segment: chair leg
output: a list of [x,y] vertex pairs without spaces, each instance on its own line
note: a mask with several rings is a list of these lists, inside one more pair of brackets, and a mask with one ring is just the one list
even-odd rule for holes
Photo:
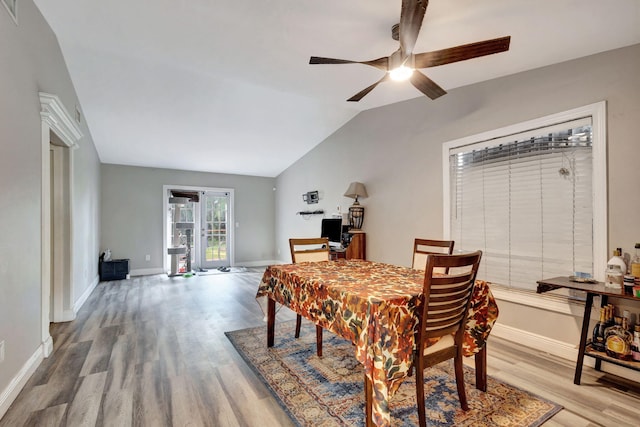
[[484,392],[488,391],[487,390],[487,373],[486,369],[487,359],[487,342],[479,352],[475,354],[476,385],[476,388]]
[[301,316],[302,315],[298,314],[296,316],[295,336],[295,338],[299,338],[300,334],[301,326]]
[[316,325],[316,335],[317,353],[318,357],[322,357],[322,327]]
[[421,370],[419,365],[414,364],[414,368],[416,372],[415,380],[416,382],[416,395],[418,412],[419,422],[419,427],[426,427],[426,413],[425,406],[424,383],[424,374],[423,370]]
[[469,409],[467,402],[464,381],[464,376],[462,355],[458,354],[454,359],[455,372],[457,388],[458,393],[461,407],[464,411],[468,411]]

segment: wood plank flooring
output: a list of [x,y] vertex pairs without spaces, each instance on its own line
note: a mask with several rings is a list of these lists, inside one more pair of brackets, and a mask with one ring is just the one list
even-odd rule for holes
[[[33,426],[293,426],[292,422],[260,381],[246,365],[224,335],[225,331],[265,325],[262,312],[254,298],[263,269],[255,268],[243,273],[230,273],[186,278],[161,275],[138,277],[128,280],[100,283],[73,322],[52,324],[51,333],[54,339],[54,352],[37,370],[0,422],[0,427]],[[640,385],[585,368],[581,387],[573,384],[574,362],[561,359],[493,337],[490,341],[488,371],[490,375],[561,404],[566,407],[544,426],[640,426]],[[292,320],[295,316],[284,308],[278,314],[277,321]]]

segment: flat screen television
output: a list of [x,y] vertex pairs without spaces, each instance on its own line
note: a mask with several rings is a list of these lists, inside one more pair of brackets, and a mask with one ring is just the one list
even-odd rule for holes
[[332,247],[333,246],[341,246],[342,228],[342,218],[322,218],[321,233],[321,237],[327,237]]

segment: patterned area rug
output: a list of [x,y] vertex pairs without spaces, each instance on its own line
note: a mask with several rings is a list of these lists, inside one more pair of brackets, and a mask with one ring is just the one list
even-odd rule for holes
[[[325,330],[323,344],[323,358],[318,358],[315,352],[315,330],[310,322],[304,321],[300,339],[294,339],[294,322],[276,323],[275,346],[269,350],[266,346],[266,326],[225,333],[237,350],[270,389],[294,422],[301,426],[364,426],[364,377],[362,366],[355,358],[353,344]],[[453,371],[453,364],[449,361],[428,369],[425,376],[427,424],[431,426],[539,426],[563,408],[533,394],[488,377],[488,392],[484,393],[476,389],[474,370],[465,366],[465,383],[470,410],[466,413],[460,409]],[[418,425],[414,376],[404,381],[391,400],[392,426],[409,426]]]

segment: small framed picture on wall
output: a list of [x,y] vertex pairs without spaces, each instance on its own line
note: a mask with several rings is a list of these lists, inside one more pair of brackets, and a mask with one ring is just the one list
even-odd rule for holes
[[17,25],[17,1],[19,0],[0,0],[3,4],[14,21]]

